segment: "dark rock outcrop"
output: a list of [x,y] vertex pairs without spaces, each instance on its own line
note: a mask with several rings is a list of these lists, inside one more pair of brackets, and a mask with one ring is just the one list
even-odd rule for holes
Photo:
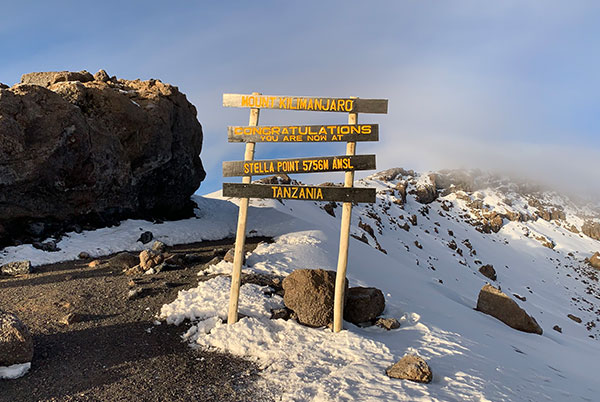
[[385,308],[385,300],[382,291],[376,288],[368,287],[353,287],[348,289],[346,303],[344,309],[344,320],[357,324],[373,321],[382,313]]
[[[328,271],[320,269],[300,269],[294,271],[283,280],[284,298],[284,303],[286,307],[292,310],[297,314],[298,320],[301,324],[313,327],[327,326],[333,322],[333,311],[336,273],[332,271]],[[347,290],[347,278],[345,281]]]
[[432,372],[425,360],[416,355],[405,355],[402,359],[386,370],[387,375],[392,378],[406,379],[417,382],[424,383],[429,383],[432,379]]
[[8,366],[31,362],[33,357],[33,338],[25,325],[20,321],[18,317],[11,313],[0,310],[0,366]]
[[109,79],[99,72],[96,78],[87,72],[51,72],[25,74],[21,83],[7,89],[0,89],[0,246],[10,244],[16,240],[35,241],[59,232],[117,224],[123,218],[174,219],[189,216],[194,212],[190,196],[198,187],[205,175],[199,156],[202,143],[202,128],[196,118],[196,109],[176,87],[156,80],[142,81]]
[[531,333],[542,334],[543,331],[533,317],[527,314],[525,310],[521,309],[515,301],[498,289],[486,283],[480,291],[477,303],[477,310],[496,318],[513,328],[522,331]]
[[493,265],[489,264],[487,264],[480,267],[479,270],[480,273],[490,279],[494,281],[496,281],[497,277],[497,275]]

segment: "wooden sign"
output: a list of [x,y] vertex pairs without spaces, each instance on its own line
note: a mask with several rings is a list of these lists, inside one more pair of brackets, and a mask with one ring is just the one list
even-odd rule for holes
[[235,161],[223,162],[223,176],[225,177],[265,175],[320,172],[370,170],[376,168],[376,155],[355,155],[353,156],[334,156],[292,159],[259,160],[247,161]]
[[243,107],[265,109],[301,110],[308,111],[344,112],[349,113],[378,113],[387,114],[388,103],[387,99],[334,98],[311,97],[281,96],[247,94],[223,94],[223,107]]
[[376,190],[372,188],[340,187],[318,186],[286,185],[252,184],[236,183],[223,183],[223,192],[223,197],[249,198],[276,199],[289,199],[323,201],[357,202],[366,203],[374,203],[376,199]]
[[321,142],[378,141],[379,137],[379,128],[377,124],[362,124],[358,125],[311,125],[289,126],[228,126],[228,142],[279,142],[283,143],[304,142]]

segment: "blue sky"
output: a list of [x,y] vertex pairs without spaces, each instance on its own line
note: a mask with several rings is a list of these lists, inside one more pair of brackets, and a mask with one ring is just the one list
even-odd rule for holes
[[[84,70],[95,72],[101,68],[121,78],[157,78],[178,86],[196,106],[204,131],[203,159],[208,175],[199,192],[204,193],[221,188],[221,161],[242,159],[243,145],[226,143],[226,126],[247,124],[248,110],[221,108],[221,93],[249,93],[256,90],[264,94],[380,98],[389,98],[389,115],[359,115],[359,122],[380,124],[380,143],[358,145],[358,153],[377,153],[379,169],[400,166],[423,171],[443,168],[474,167],[502,170],[579,190],[600,187],[600,135],[600,78],[600,2],[518,1],[484,2],[474,1],[306,1],[302,2],[258,1],[185,2],[181,1],[21,2],[3,6],[3,22],[0,26],[0,82],[12,85],[27,71]],[[344,144],[307,144],[287,145],[257,144],[257,158],[344,154]],[[348,119],[342,114],[263,110],[260,124],[343,123]],[[306,181],[342,180],[342,175],[307,177]]]

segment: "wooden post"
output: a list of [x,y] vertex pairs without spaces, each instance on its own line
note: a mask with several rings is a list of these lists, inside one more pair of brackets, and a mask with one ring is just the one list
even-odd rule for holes
[[[238,306],[241,281],[241,271],[243,263],[246,234],[247,213],[249,202],[249,198],[240,198],[238,221],[236,236],[230,295],[230,300],[228,314],[228,324],[232,324],[238,321]],[[260,108],[250,108],[249,126],[258,126]],[[244,160],[254,160],[255,143],[249,142],[246,143]],[[251,183],[251,176],[244,176],[241,183]],[[254,92],[253,95],[261,95],[260,93]]]
[[[342,218],[340,234],[340,240],[336,278],[334,305],[334,310],[333,333],[340,332],[343,328],[344,298],[346,274],[348,258],[349,239],[352,208],[352,202],[344,202],[342,210]],[[354,171],[346,171],[345,176],[345,187],[353,187],[354,175]],[[347,145],[346,155],[355,155],[356,149],[356,142],[348,142]],[[358,113],[349,113],[348,124],[356,125],[358,121]]]

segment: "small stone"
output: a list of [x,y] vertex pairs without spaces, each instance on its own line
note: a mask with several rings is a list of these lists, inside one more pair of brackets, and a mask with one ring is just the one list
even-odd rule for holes
[[405,355],[401,360],[386,370],[387,375],[392,378],[406,379],[417,382],[424,383],[429,383],[432,379],[432,374],[431,370],[425,361],[421,357],[414,355]]
[[80,322],[83,320],[83,316],[80,314],[73,312],[66,315],[59,320],[59,323],[67,326],[72,324],[75,323]]
[[24,261],[20,261],[10,262],[1,266],[0,267],[0,274],[9,275],[13,276],[14,275],[28,274],[31,273],[31,263],[28,259]]
[[152,250],[143,250],[139,255],[139,259],[141,268],[146,271],[162,263],[165,257],[160,253],[156,251]]
[[579,317],[572,314],[568,314],[567,317],[574,321],[578,323],[581,323],[582,321],[583,320]]
[[279,309],[275,309],[271,310],[271,315],[270,319],[283,319],[287,321],[290,318],[292,311],[287,308],[283,308]]
[[[226,253],[223,259],[224,259],[224,261],[232,263],[234,262],[235,248],[230,248]],[[244,254],[243,257],[242,264],[244,264],[246,263],[246,259]]]
[[125,275],[132,276],[142,275],[145,271],[143,269],[140,265],[137,265],[133,267],[124,271]]
[[94,260],[92,261],[88,264],[89,269],[90,268],[95,268],[99,266],[100,265],[100,261],[98,260]]
[[484,265],[479,268],[479,272],[486,277],[494,281],[498,280],[497,279],[497,275],[493,265],[489,264],[485,264],[487,265]]
[[78,258],[81,259],[86,259],[90,258],[90,254],[84,251],[83,251],[79,253]]
[[556,325],[553,328],[553,330],[558,331],[556,332],[562,333],[562,328],[560,326]]
[[163,242],[159,241],[155,241],[152,246],[152,250],[160,252],[165,252],[167,246]]
[[375,323],[376,326],[389,330],[400,328],[400,322],[395,318],[378,318],[376,322]]
[[143,232],[137,241],[146,244],[153,240],[153,236],[152,232],[148,231],[144,231],[146,232]]
[[136,288],[129,291],[127,297],[128,300],[133,300],[142,297],[144,292],[145,292],[145,289],[140,287],[141,288]]

